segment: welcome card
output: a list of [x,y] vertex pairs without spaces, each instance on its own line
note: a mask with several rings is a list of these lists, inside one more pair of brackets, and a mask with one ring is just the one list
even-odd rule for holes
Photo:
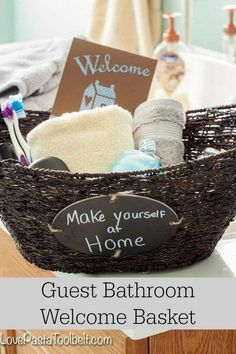
[[55,117],[67,112],[86,110],[109,105],[116,104],[128,110],[133,113],[138,105],[147,99],[155,70],[157,61],[146,57],[100,45],[87,41],[75,38],[72,43],[53,109],[51,114]]

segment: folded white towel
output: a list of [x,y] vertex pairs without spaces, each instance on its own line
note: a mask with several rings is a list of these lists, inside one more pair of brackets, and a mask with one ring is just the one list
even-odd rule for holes
[[130,113],[122,108],[117,106],[108,106],[91,110],[64,114],[60,117],[53,118],[40,124],[29,133],[27,139],[30,146],[33,161],[44,157],[53,156],[59,158],[65,162],[71,172],[76,172],[105,173],[111,171],[113,165],[119,156],[125,149],[134,149],[134,143],[132,133],[132,117]]

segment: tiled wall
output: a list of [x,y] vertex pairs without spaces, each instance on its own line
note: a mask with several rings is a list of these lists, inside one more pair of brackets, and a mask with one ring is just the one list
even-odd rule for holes
[[8,42],[13,40],[14,30],[14,22],[13,5],[11,0],[0,0],[0,43],[3,43]]
[[[73,36],[77,34],[85,34],[91,7],[92,0],[0,0],[0,43],[15,41],[31,40],[39,38],[62,37]],[[222,45],[222,39],[223,25],[227,20],[226,14],[221,11],[222,6],[229,4],[236,4],[236,0],[163,0],[162,8],[163,12],[174,11],[182,13],[182,17],[176,20],[176,25],[177,29],[181,34],[182,39],[185,40],[185,9],[186,3],[190,3],[192,9],[190,37],[192,44],[198,46],[214,50],[221,51]],[[164,29],[166,25],[163,24]]]
[[0,0],[0,42],[18,41],[33,40],[42,38],[61,37],[72,37],[81,34],[85,35],[91,8],[92,0]]

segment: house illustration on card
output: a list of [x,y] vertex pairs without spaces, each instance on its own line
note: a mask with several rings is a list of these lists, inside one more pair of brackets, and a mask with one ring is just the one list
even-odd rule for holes
[[91,83],[85,90],[82,99],[80,107],[80,111],[92,109],[100,107],[112,105],[116,103],[116,100],[115,85],[111,85],[110,87],[102,86],[98,80],[96,80],[95,83]]

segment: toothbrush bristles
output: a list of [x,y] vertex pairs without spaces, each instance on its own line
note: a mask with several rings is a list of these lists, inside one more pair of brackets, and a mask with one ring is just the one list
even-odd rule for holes
[[2,112],[3,118],[12,119],[13,119],[14,115],[13,109],[11,108],[9,104],[6,105],[1,107],[3,108],[1,108]]

